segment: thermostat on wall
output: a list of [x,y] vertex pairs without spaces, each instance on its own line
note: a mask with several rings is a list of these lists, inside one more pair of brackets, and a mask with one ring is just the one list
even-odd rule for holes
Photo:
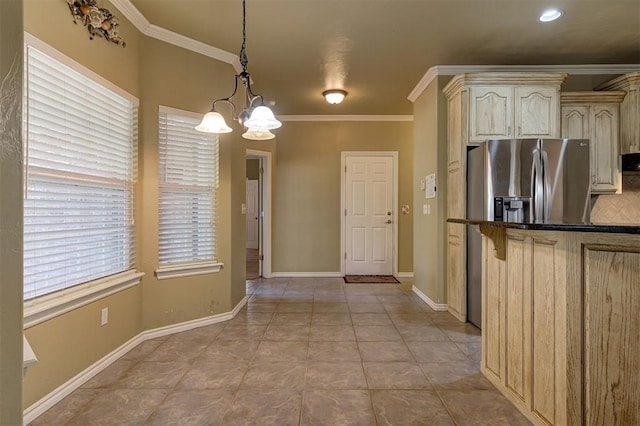
[[436,175],[434,174],[430,174],[425,177],[425,198],[429,199],[430,198],[435,198],[436,196]]

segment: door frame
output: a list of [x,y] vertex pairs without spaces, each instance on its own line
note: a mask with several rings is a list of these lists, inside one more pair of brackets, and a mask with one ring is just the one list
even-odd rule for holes
[[346,161],[348,157],[391,157],[393,166],[392,199],[393,206],[392,211],[392,260],[393,264],[392,271],[393,276],[397,278],[398,272],[398,206],[398,151],[341,151],[341,165],[340,172],[341,176],[340,215],[340,253],[341,275],[345,276],[346,268],[346,261],[345,257],[346,251],[346,218],[345,213],[346,199]]
[[[247,249],[259,249],[261,239],[260,232],[260,218],[262,209],[261,190],[260,192],[261,184],[261,178],[260,175],[258,179],[251,179],[247,178],[246,181],[247,195],[248,193],[248,187],[250,182],[256,182],[257,186],[255,191],[255,195],[257,199],[257,203],[255,203],[255,208],[259,211],[255,213],[259,216],[257,216],[255,220],[258,222],[258,234],[256,237],[256,247],[249,247],[247,243]],[[247,199],[247,209],[246,220],[248,226],[249,220],[249,207],[248,196]],[[246,241],[249,242],[248,237],[248,231]],[[261,164],[260,159],[256,159],[260,162],[258,163]]]
[[272,201],[271,197],[272,191],[272,153],[268,151],[263,151],[252,149],[246,149],[245,159],[259,159],[262,171],[260,174],[259,183],[260,203],[261,213],[259,216],[259,252],[263,257],[261,264],[261,276],[265,278],[272,278],[271,250],[272,246],[271,227],[272,222],[271,217],[271,209]]

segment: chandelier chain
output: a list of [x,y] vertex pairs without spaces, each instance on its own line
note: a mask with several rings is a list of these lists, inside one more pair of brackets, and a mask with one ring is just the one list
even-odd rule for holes
[[242,44],[239,56],[240,61],[243,71],[245,72],[247,71],[248,59],[246,53],[246,0],[242,0]]

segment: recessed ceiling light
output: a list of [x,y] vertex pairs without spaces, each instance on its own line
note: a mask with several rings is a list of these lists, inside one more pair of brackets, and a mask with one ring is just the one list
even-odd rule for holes
[[555,20],[559,18],[563,15],[563,11],[559,9],[548,9],[542,13],[538,19],[541,22],[550,22]]

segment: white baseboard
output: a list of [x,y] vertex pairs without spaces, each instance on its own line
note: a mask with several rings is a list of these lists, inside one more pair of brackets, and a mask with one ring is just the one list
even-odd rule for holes
[[423,301],[432,309],[435,311],[447,311],[448,309],[448,305],[446,304],[440,304],[436,303],[432,300],[425,294],[415,286],[412,286],[412,291]]
[[146,339],[143,337],[143,333],[140,333],[104,357],[63,384],[23,411],[23,424],[28,424],[34,420],[63,399],[86,382],[117,360]]
[[413,272],[399,272],[395,275],[399,282],[400,281],[409,281],[413,280]]
[[246,304],[248,300],[248,296],[245,296],[234,308],[231,312],[228,312],[211,316],[162,327],[142,332],[143,340],[148,340],[185,331],[230,320],[234,318],[237,314]]
[[271,277],[274,278],[323,278],[340,277],[344,276],[339,272],[272,272]]
[[23,424],[28,424],[34,420],[63,399],[139,344],[147,340],[193,329],[230,320],[234,318],[243,307],[247,304],[248,296],[245,296],[234,308],[231,312],[224,313],[158,328],[144,331],[137,335],[78,374],[24,410],[23,415]]

